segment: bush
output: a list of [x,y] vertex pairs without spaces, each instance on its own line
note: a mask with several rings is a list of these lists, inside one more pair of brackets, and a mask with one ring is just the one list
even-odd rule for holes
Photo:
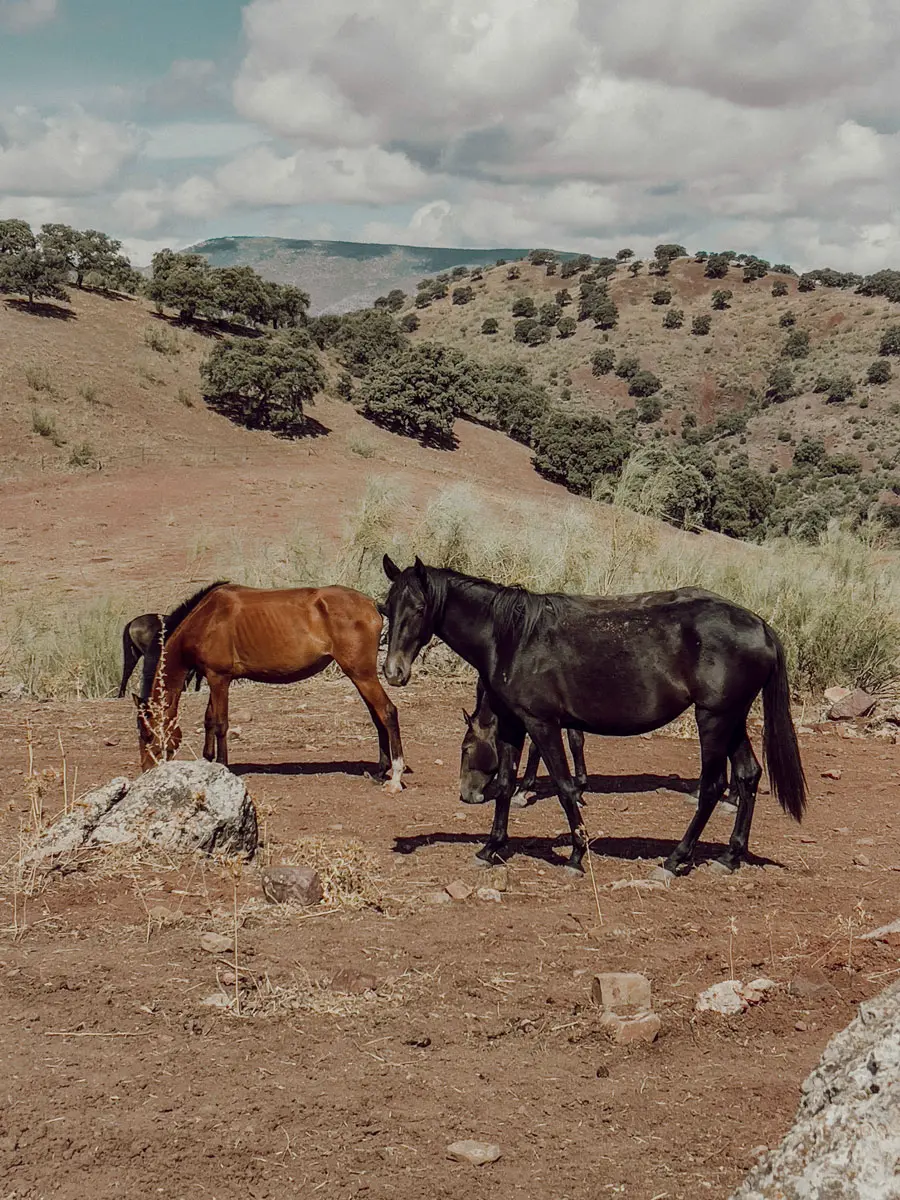
[[301,433],[305,423],[304,409],[324,385],[325,379],[316,350],[305,332],[292,332],[251,339],[224,339],[216,344],[200,368],[206,402],[232,420],[249,428],[266,429],[291,434]]
[[526,343],[530,333],[533,328],[537,327],[538,323],[536,317],[528,317],[517,321],[514,326],[514,339],[519,342]]
[[779,319],[779,326],[784,328],[793,327],[796,323],[796,315],[792,312],[788,311],[783,313]]
[[651,300],[654,305],[667,305],[671,302],[672,296],[671,290],[667,289],[658,289],[652,293]]
[[533,346],[544,344],[550,341],[551,335],[550,327],[535,322],[529,330],[526,337],[526,344]]
[[630,438],[605,418],[595,415],[584,417],[567,415],[556,411],[549,414],[535,431],[533,462],[536,470],[547,478],[562,483],[577,494],[590,495],[596,482],[606,476],[616,476],[630,452],[632,443]]
[[507,279],[512,281],[520,279],[520,268],[514,264],[507,269]]
[[810,350],[810,333],[805,330],[794,330],[789,334],[782,351],[783,356],[795,359],[807,358]]
[[663,322],[663,328],[670,329],[677,329],[682,327],[684,322],[684,311],[678,308],[669,308],[664,317]]
[[577,321],[572,317],[567,316],[560,318],[556,327],[560,338],[567,338],[575,334],[577,330]]
[[816,467],[822,463],[826,454],[824,442],[806,435],[800,441],[795,449],[793,456],[793,464],[797,467]]
[[562,316],[562,310],[560,306],[553,302],[548,302],[541,306],[538,317],[540,324],[544,326],[551,327],[555,326]]
[[496,334],[499,330],[499,321],[495,318],[486,318],[483,322],[481,328],[482,334]]
[[555,301],[560,307],[564,307],[572,303],[572,298],[567,288],[558,290],[555,294]]
[[653,395],[661,389],[662,385],[660,379],[650,371],[644,370],[639,370],[630,377],[628,391],[629,395],[637,397],[648,397]]
[[776,280],[773,284],[771,292],[772,296],[776,298],[785,296],[789,294],[789,289],[787,283],[783,280]]
[[855,384],[852,377],[847,373],[842,373],[831,380],[828,392],[827,403],[841,403],[852,397],[855,391]]
[[420,326],[420,318],[414,313],[408,313],[403,316],[399,323],[400,329],[405,333],[412,333],[418,330]]
[[888,382],[892,376],[892,371],[890,363],[884,358],[878,358],[868,367],[866,378],[868,383],[873,384],[883,384]]
[[709,278],[723,278],[727,276],[730,264],[729,258],[725,255],[721,254],[712,254],[707,259],[705,264],[704,275]]
[[535,317],[537,311],[535,301],[530,297],[520,297],[515,300],[512,306],[512,313],[513,317]]
[[453,268],[450,274],[451,279],[459,279],[467,277],[469,274],[469,269],[463,265],[458,265]]
[[780,363],[773,367],[768,376],[767,396],[778,403],[788,400],[796,394],[796,385],[794,373],[791,367],[785,363]]
[[622,356],[615,368],[615,374],[619,377],[625,379],[630,379],[640,371],[640,363],[638,357],[631,355]]
[[364,377],[374,364],[396,353],[405,345],[406,340],[392,316],[384,309],[368,309],[338,317],[334,323],[324,317],[310,323],[310,330],[321,346],[332,346],[339,362],[354,376]]
[[596,350],[591,359],[592,374],[596,377],[608,374],[612,371],[615,360],[615,356],[613,350],[604,347]]
[[814,291],[816,287],[816,279],[811,275],[807,273],[801,275],[798,281],[798,291],[806,293]]
[[704,314],[693,317],[691,331],[693,335],[702,336],[709,334],[711,327],[711,318],[708,314]]
[[472,301],[474,293],[472,286],[461,286],[453,289],[451,298],[454,305],[466,305]]
[[[642,423],[650,424],[659,420],[663,412],[663,405],[661,399],[655,395],[641,395],[636,406],[638,420]],[[634,394],[629,388],[630,394]]]
[[730,307],[729,303],[733,296],[733,292],[729,289],[718,289],[713,292],[711,300],[712,308],[718,310],[724,310]]
[[455,417],[479,399],[480,377],[462,353],[431,342],[420,342],[373,366],[360,390],[362,413],[373,421],[403,435],[416,438],[426,445],[448,448],[454,445],[453,428]]
[[878,353],[882,356],[896,356],[900,355],[900,325],[890,325],[883,331]]

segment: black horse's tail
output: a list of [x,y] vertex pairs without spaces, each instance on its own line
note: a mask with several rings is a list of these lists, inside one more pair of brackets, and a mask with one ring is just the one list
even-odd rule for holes
[[135,646],[131,636],[131,621],[124,626],[122,637],[123,655],[123,672],[118,695],[120,699],[124,697],[128,681],[136,665],[140,655]]
[[791,712],[787,672],[783,648],[775,632],[768,629],[776,650],[776,664],[763,690],[764,729],[763,734],[763,756],[773,792],[785,812],[799,822],[802,818],[807,802],[807,786]]

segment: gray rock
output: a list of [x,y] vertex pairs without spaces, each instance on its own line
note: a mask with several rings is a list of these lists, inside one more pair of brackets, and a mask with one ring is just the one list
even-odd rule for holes
[[89,793],[76,802],[70,812],[62,816],[47,829],[30,853],[25,856],[25,862],[31,864],[74,851],[82,846],[101,820],[125,795],[130,784],[126,777],[117,777],[102,787]]
[[768,1153],[733,1194],[732,1200],[780,1200],[896,1200],[900,1195],[900,982],[860,1006],[857,1018],[830,1041],[820,1061],[803,1085],[803,1094],[795,1123],[779,1147]]
[[451,1158],[474,1165],[479,1166],[497,1161],[501,1156],[501,1151],[499,1145],[481,1142],[466,1139],[447,1146],[447,1153]]
[[830,720],[842,720],[853,719],[865,716],[875,707],[876,699],[861,689],[857,689],[833,703],[827,714]]
[[149,844],[175,852],[240,853],[251,855],[257,850],[258,834],[255,807],[242,781],[223,765],[200,760],[192,762],[166,762],[148,771],[131,784],[124,798],[98,822],[87,839],[87,845]]
[[234,940],[232,936],[215,932],[207,932],[201,935],[200,944],[201,949],[209,953],[219,955],[226,954],[234,951]]
[[272,903],[294,903],[306,906],[319,903],[325,897],[321,880],[318,874],[313,868],[303,865],[282,865],[265,868],[261,874],[262,887],[265,898]]

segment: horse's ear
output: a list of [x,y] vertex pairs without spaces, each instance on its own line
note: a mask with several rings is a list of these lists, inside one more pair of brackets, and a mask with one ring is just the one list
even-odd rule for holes
[[141,708],[141,702],[140,698],[137,693],[133,692],[132,691],[131,695],[135,705],[140,711]]
[[388,554],[384,554],[383,559],[383,570],[388,579],[392,582],[396,580],[401,573],[400,569],[393,561]]
[[376,601],[376,607],[378,611],[382,617],[388,617],[388,610],[385,604],[380,601]]
[[473,722],[473,717],[469,714],[463,708],[462,713],[466,724],[471,730]]
[[426,568],[417,554],[414,561],[414,568],[419,578],[424,582],[426,579]]

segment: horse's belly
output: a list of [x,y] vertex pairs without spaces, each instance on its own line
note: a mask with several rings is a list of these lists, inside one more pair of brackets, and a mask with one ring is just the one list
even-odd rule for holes
[[254,682],[269,684],[288,684],[300,682],[318,674],[328,666],[332,660],[331,655],[326,655],[299,669],[283,668],[259,669],[243,673],[241,677]]

